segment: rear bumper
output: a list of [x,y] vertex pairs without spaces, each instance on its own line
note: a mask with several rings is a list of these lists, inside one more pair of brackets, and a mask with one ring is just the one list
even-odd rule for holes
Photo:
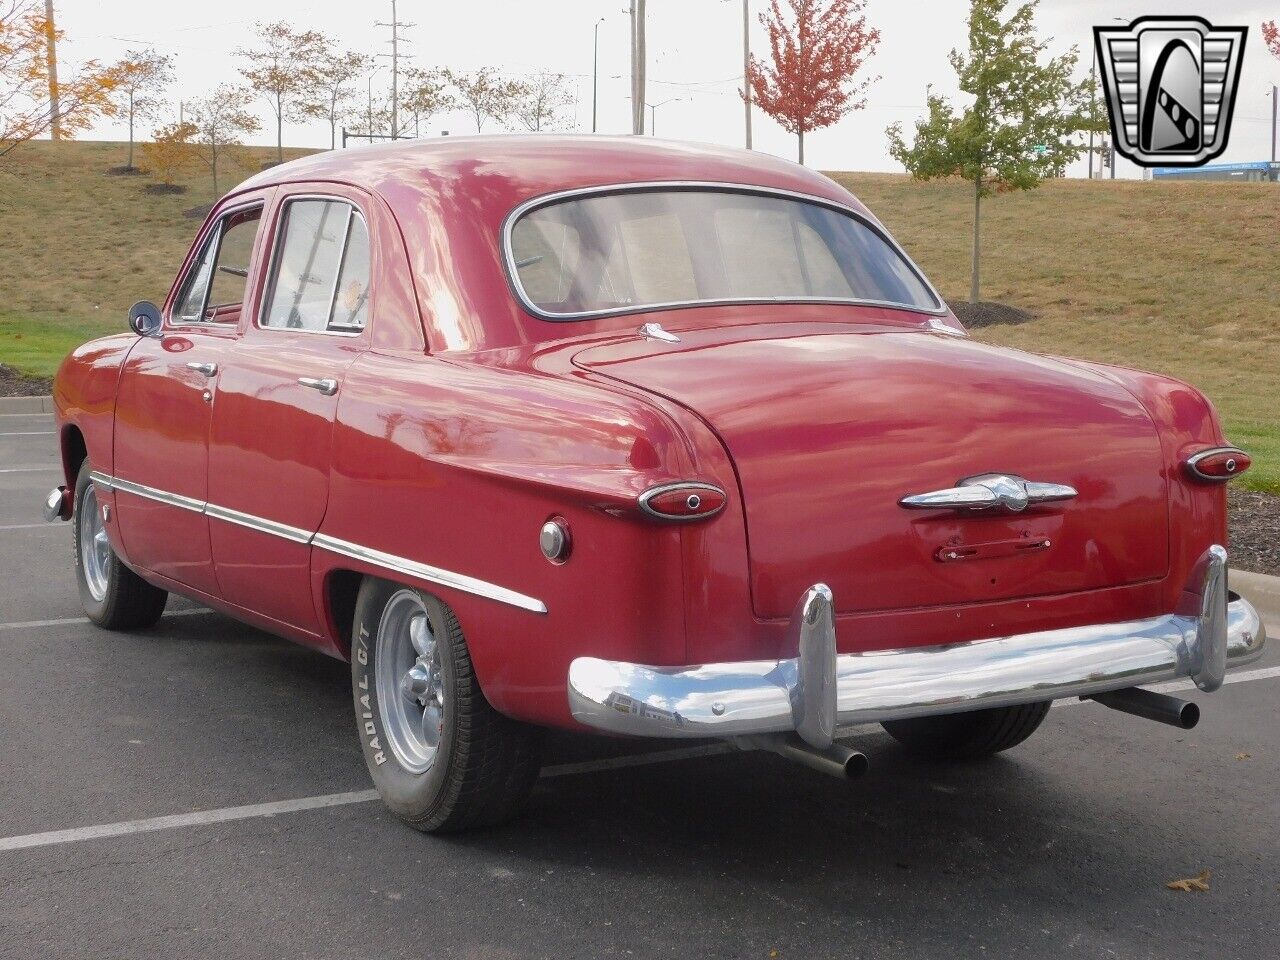
[[1260,616],[1249,602],[1227,592],[1226,550],[1215,546],[1205,553],[1186,592],[1193,598],[1194,612],[1123,622],[1016,635],[957,644],[836,655],[834,609],[830,590],[821,583],[810,588],[799,601],[790,626],[795,658],[675,667],[656,667],[584,657],[572,662],[568,679],[569,706],[579,723],[612,733],[654,737],[724,737],[794,731],[815,748],[828,746],[840,730],[857,724],[958,712],[1087,695],[1187,677],[1207,692],[1218,688],[1227,669],[1255,661],[1263,651],[1267,635]]

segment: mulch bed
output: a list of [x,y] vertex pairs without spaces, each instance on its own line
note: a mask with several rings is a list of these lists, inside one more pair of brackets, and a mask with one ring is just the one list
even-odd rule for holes
[[981,301],[974,305],[966,301],[950,301],[948,306],[965,327],[971,329],[999,325],[1018,325],[1035,319],[1035,315],[1023,309],[1006,304],[992,301]]
[[1251,572],[1280,576],[1280,495],[1233,488],[1229,492],[1229,537],[1228,546],[1231,566]]
[[186,185],[159,183],[150,183],[143,188],[145,193],[152,195],[176,195],[186,193],[188,189]]
[[7,365],[0,363],[0,397],[35,396],[45,396],[51,394],[52,382],[51,378],[28,376]]
[[121,165],[119,166],[108,168],[107,173],[113,176],[139,176],[146,172],[141,168],[134,166]]
[[195,207],[189,208],[183,211],[183,216],[188,219],[194,219],[203,220],[213,208],[213,204],[204,204]]

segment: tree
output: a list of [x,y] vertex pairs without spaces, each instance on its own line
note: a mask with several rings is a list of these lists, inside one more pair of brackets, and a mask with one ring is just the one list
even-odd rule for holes
[[1275,20],[1262,23],[1261,28],[1264,44],[1273,57],[1280,59],[1280,28]]
[[1060,56],[1040,62],[1049,43],[1034,36],[1034,15],[1039,0],[1031,0],[1018,6],[1008,20],[1000,20],[1008,0],[971,0],[968,56],[953,49],[949,55],[962,91],[974,99],[958,116],[943,96],[928,96],[928,117],[917,121],[914,144],[905,143],[899,123],[888,128],[890,153],[918,180],[958,176],[973,184],[974,210],[970,303],[979,302],[981,200],[997,191],[1031,189],[1078,157],[1086,147],[1072,138],[1089,123],[1089,83],[1072,80],[1079,52],[1074,46]]
[[121,64],[121,80],[117,93],[120,107],[127,117],[129,136],[127,171],[134,168],[135,124],[138,120],[155,119],[164,103],[161,94],[174,80],[172,57],[150,50],[129,50]]
[[283,162],[283,124],[287,121],[298,121],[308,117],[307,104],[315,100],[315,91],[320,83],[319,71],[330,48],[330,41],[319,31],[296,32],[285,21],[267,24],[259,23],[254,28],[261,46],[255,49],[240,48],[235,53],[244,63],[240,70],[252,90],[266,99],[276,119],[278,161]]
[[142,149],[151,168],[166,186],[172,186],[178,174],[191,166],[196,159],[194,140],[199,131],[195,124],[186,121],[172,123],[154,131],[152,142],[143,144]]
[[516,81],[503,78],[492,68],[486,67],[466,73],[458,73],[445,69],[442,75],[458,95],[460,105],[472,115],[476,123],[477,133],[481,132],[485,121],[490,119],[503,124],[512,116],[523,92],[522,86]]
[[356,112],[355,91],[351,85],[354,80],[367,72],[372,65],[373,58],[367,55],[349,51],[341,54],[329,48],[316,66],[316,81],[310,97],[302,108],[308,115],[325,119],[329,124],[331,132],[331,150],[336,146],[336,132],[339,121]]
[[515,118],[529,131],[536,132],[563,128],[564,122],[561,111],[576,103],[576,98],[566,89],[566,78],[564,74],[542,71],[524,83],[515,110]]
[[436,115],[456,108],[457,102],[451,93],[445,72],[437,70],[410,69],[406,71],[400,96],[400,107],[414,120],[415,136],[419,135],[421,123]]
[[112,96],[121,83],[122,67],[118,65],[103,67],[96,61],[88,61],[68,79],[65,73],[57,86],[60,108],[55,112],[52,108],[46,52],[48,40],[58,43],[65,37],[62,31],[54,29],[34,0],[0,0],[0,159],[19,145],[49,132],[56,121],[66,139],[86,129],[99,117],[114,117],[117,111]]
[[850,112],[866,107],[866,92],[880,77],[870,77],[854,83],[854,78],[875,52],[881,38],[878,29],[868,28],[865,16],[861,15],[866,0],[786,0],[791,22],[784,16],[779,0],[771,0],[770,10],[759,18],[769,34],[771,65],[751,57],[749,81],[757,106],[798,139],[798,162],[804,163],[804,134],[830,126]]
[[248,109],[254,98],[253,90],[224,84],[218,87],[212,95],[193,104],[190,113],[191,122],[196,128],[194,139],[199,148],[198,155],[211,169],[215,199],[220,193],[218,186],[218,162],[228,148],[238,146],[242,136],[255,132],[261,128],[260,122]]

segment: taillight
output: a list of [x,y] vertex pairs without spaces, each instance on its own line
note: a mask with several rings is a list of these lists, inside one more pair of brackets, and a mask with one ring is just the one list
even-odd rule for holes
[[1251,457],[1241,449],[1230,447],[1208,449],[1198,452],[1187,459],[1185,464],[1189,473],[1197,479],[1210,482],[1225,482],[1247,471],[1251,465]]
[[691,521],[709,518],[720,512],[727,502],[727,494],[719,488],[708,484],[688,482],[656,486],[647,490],[638,497],[639,506],[647,514],[658,519],[670,521]]

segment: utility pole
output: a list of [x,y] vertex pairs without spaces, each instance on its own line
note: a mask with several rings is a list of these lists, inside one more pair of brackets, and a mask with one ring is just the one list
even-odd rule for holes
[[752,150],[752,97],[751,74],[750,35],[750,0],[743,0],[743,44],[744,66],[744,98],[745,120],[745,149]]
[[645,36],[646,0],[632,0],[630,8],[632,45],[631,46],[633,135],[640,135],[644,133],[646,43]]
[[57,73],[56,32],[53,0],[45,0],[46,24],[45,22],[47,74],[50,104],[50,136],[53,141],[61,141],[61,119],[58,78]]
[[1088,179],[1093,179],[1093,165],[1095,133],[1091,126],[1096,115],[1096,82],[1097,50],[1096,42],[1093,46],[1093,53],[1090,72],[1091,84],[1090,119],[1091,127],[1089,135],[1088,168]]
[[606,19],[602,17],[594,24],[593,58],[592,116],[592,132],[597,133],[598,80],[598,41],[599,25]]
[[1274,83],[1271,92],[1273,101],[1272,106],[1272,132],[1271,155],[1271,162],[1276,164],[1277,156],[1277,130],[1278,108],[1278,95],[1280,95],[1280,90]]
[[[390,23],[376,23],[375,26],[391,28],[391,55],[379,54],[384,57],[389,56],[391,63],[390,133],[393,141],[398,137],[400,131],[398,117],[398,66],[400,57],[399,44],[408,40],[400,35],[400,30],[412,27],[416,24],[400,22],[397,15],[397,0],[391,0],[392,18]],[[405,54],[406,59],[412,55]]]

